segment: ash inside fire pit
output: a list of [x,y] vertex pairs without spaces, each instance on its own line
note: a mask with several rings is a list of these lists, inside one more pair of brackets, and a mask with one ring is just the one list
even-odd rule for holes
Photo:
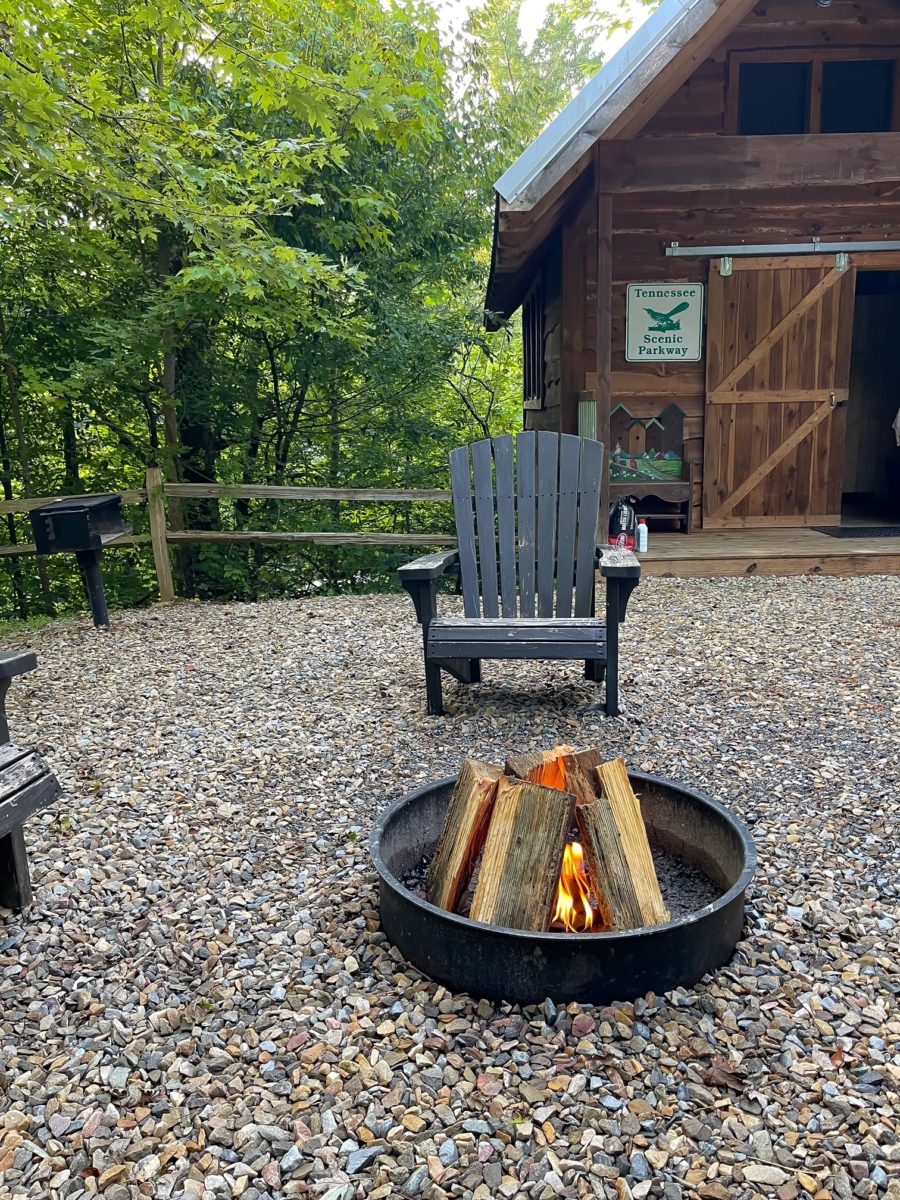
[[[673,919],[683,918],[714,902],[723,894],[723,890],[698,868],[682,858],[652,846],[653,862],[662,895]],[[406,888],[419,899],[427,900],[426,877],[433,855],[422,857],[419,863],[404,874],[401,881]],[[469,917],[471,901],[478,879],[477,869],[457,911],[460,916]]]

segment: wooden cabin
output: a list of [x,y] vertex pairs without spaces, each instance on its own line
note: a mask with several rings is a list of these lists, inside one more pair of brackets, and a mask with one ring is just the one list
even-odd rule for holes
[[522,308],[525,426],[596,435],[610,447],[606,499],[624,494],[683,517],[683,528],[830,527],[854,517],[885,526],[900,519],[900,449],[893,425],[900,406],[900,0],[664,0],[661,6],[498,181],[494,247],[488,297],[489,328]]

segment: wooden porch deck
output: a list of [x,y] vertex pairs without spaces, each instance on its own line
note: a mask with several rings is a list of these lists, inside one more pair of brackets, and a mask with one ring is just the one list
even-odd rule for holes
[[676,533],[651,533],[649,553],[641,556],[644,576],[686,578],[736,576],[755,574],[780,576],[815,574],[847,576],[877,574],[900,575],[900,538],[835,538],[808,528],[701,531],[688,535]]

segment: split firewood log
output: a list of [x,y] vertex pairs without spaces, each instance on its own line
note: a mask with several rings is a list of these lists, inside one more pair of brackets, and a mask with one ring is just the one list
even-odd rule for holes
[[470,913],[472,919],[492,924],[532,931],[546,931],[550,923],[563,855],[570,831],[576,799],[567,793],[529,782],[504,777],[499,784]]
[[451,912],[456,909],[466,891],[484,844],[502,772],[499,767],[475,760],[466,760],[463,764],[450,800],[442,833],[428,872],[427,892],[430,902]]
[[565,790],[562,772],[562,758],[575,752],[569,745],[563,745],[547,751],[529,752],[509,757],[506,762],[504,772],[508,776],[513,776],[524,781],[538,783],[544,786]]
[[645,826],[638,801],[632,789],[624,760],[616,759],[594,768],[594,775],[600,785],[598,794],[592,802],[580,805],[575,812],[593,882],[599,881],[604,895],[603,903],[608,905],[613,929],[622,930],[653,926],[671,919],[660,891]]

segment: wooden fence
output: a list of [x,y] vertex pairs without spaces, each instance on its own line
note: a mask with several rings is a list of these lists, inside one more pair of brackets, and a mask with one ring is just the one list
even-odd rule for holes
[[[161,602],[171,602],[175,595],[168,547],[181,543],[303,543],[316,545],[427,546],[455,546],[456,537],[438,533],[405,533],[333,531],[198,530],[169,528],[166,499],[218,499],[241,500],[258,499],[304,501],[338,501],[364,503],[420,502],[433,503],[451,501],[451,492],[434,489],[322,488],[244,484],[194,484],[166,482],[160,468],[148,468],[144,488],[118,492],[123,504],[147,504],[150,534],[123,535],[106,544],[111,548],[151,543]],[[49,496],[0,502],[0,515],[28,513],[35,508],[65,497]],[[0,545],[0,558],[37,553],[33,543]]]

